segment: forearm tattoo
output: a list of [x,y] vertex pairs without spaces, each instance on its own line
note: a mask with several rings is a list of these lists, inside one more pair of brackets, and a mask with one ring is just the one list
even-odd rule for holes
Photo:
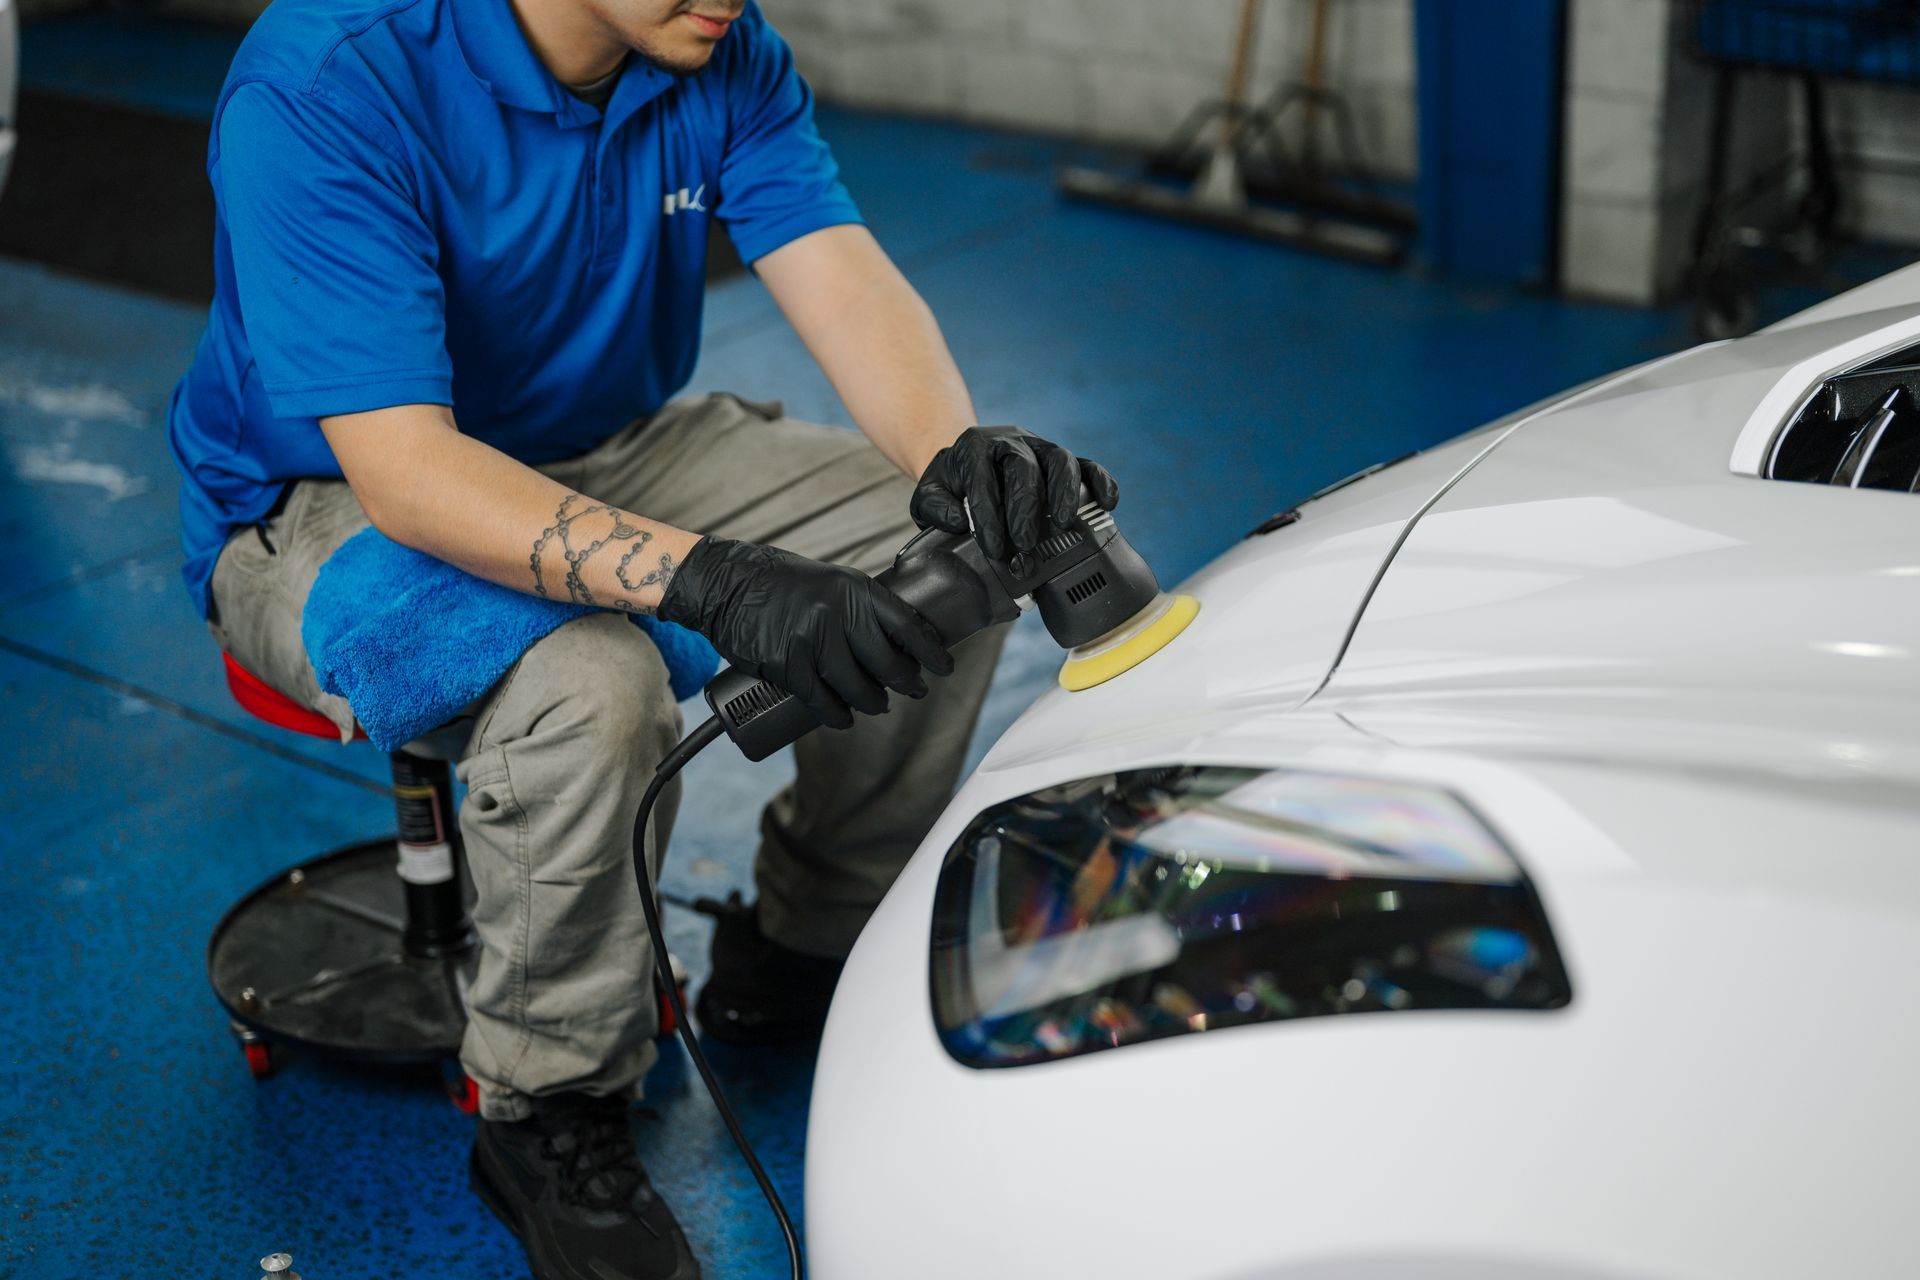
[[607,504],[575,505],[583,501],[578,493],[568,493],[556,510],[553,523],[535,541],[530,552],[530,568],[536,593],[543,598],[551,598],[543,566],[543,555],[556,543],[567,566],[563,581],[568,598],[579,604],[650,613],[652,608],[622,597],[598,599],[583,580],[582,570],[592,557],[617,541],[633,543],[615,567],[615,577],[623,587],[636,594],[653,585],[665,590],[678,567],[670,553],[658,552],[636,581],[630,574],[636,561],[646,550],[654,535],[632,523],[627,514]]

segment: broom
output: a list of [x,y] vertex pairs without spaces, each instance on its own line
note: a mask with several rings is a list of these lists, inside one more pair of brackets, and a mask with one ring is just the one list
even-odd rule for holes
[[[1089,167],[1070,166],[1057,174],[1057,186],[1065,196],[1206,225],[1353,260],[1391,265],[1403,259],[1415,221],[1403,207],[1349,193],[1328,181],[1318,161],[1318,114],[1324,109],[1334,118],[1341,147],[1354,159],[1353,132],[1344,102],[1325,85],[1325,45],[1329,0],[1314,0],[1304,83],[1282,87],[1267,104],[1249,111],[1246,96],[1261,0],[1240,0],[1231,46],[1223,100],[1199,105],[1153,162],[1151,169],[1193,177],[1184,190],[1146,177],[1123,177]],[[1288,165],[1278,138],[1278,118],[1296,101],[1303,108],[1302,161]],[[1254,183],[1261,196],[1285,201],[1291,208],[1256,204],[1249,197],[1249,161],[1258,146],[1282,175]],[[1214,142],[1195,162],[1191,157],[1201,133],[1218,121]]]

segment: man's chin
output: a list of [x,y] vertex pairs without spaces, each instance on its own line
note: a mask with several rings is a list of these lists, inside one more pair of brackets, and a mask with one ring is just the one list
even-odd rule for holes
[[698,74],[710,64],[715,48],[713,43],[699,42],[692,45],[668,49],[649,44],[636,44],[633,51],[643,61],[656,69],[676,77],[690,77]]

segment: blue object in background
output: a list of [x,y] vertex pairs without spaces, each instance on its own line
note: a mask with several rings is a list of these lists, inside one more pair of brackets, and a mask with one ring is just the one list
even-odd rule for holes
[[1535,287],[1555,282],[1563,67],[1565,0],[1418,0],[1416,11],[1421,257],[1435,273],[1461,279]]
[[1790,6],[1775,0],[1696,0],[1699,9],[1689,17],[1696,52],[1709,62],[1750,69],[1763,69],[1907,85],[1920,84],[1920,11],[1908,0],[1797,0]]

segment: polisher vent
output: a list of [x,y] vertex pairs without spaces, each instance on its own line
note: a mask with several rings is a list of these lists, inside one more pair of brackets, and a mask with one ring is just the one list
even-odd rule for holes
[[1113,520],[1111,514],[1103,508],[1094,503],[1082,505],[1077,514],[1083,522],[1096,531],[1103,532],[1113,526]]
[[1079,605],[1108,586],[1104,572],[1097,572],[1068,588],[1066,592],[1067,599],[1070,604]]
[[1059,556],[1071,549],[1080,541],[1080,535],[1075,531],[1070,530],[1045,539],[1036,549],[1037,555],[1044,560]]
[[755,684],[727,704],[726,713],[736,725],[743,724],[767,712],[784,700],[786,695],[772,684],[762,681]]

